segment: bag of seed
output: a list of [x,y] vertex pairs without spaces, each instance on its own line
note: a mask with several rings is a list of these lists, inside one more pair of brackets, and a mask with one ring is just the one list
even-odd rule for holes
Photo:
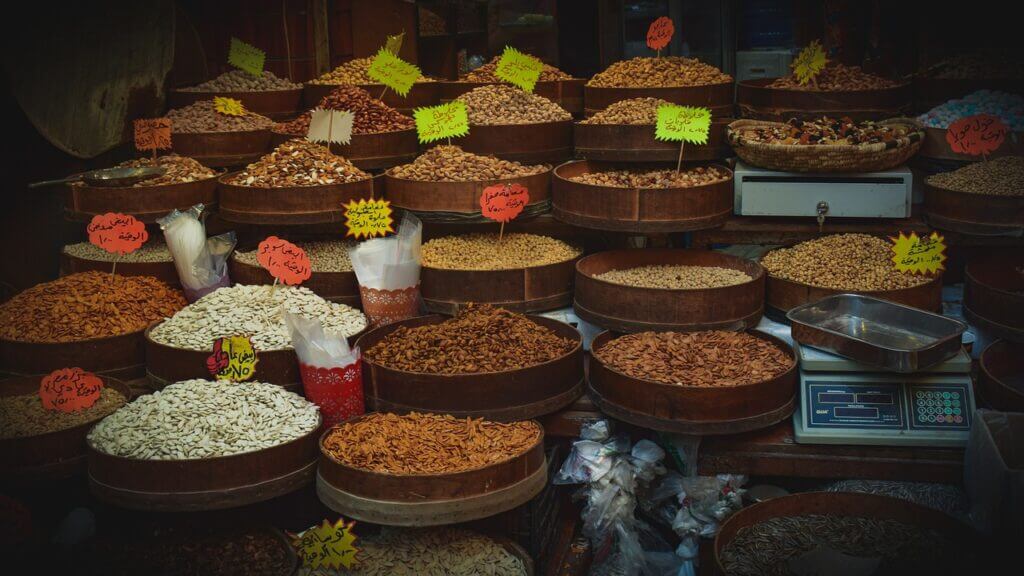
[[368,240],[349,249],[350,259],[359,284],[363,311],[367,315],[371,329],[420,315],[420,284],[422,223],[412,213],[406,212],[395,236]]
[[328,427],[365,412],[360,355],[359,348],[350,348],[344,336],[326,334],[320,321],[285,311],[284,318],[292,339],[292,343],[299,360],[300,373],[306,398],[319,406],[324,423]]
[[200,217],[204,208],[204,204],[198,204],[183,212],[176,209],[157,221],[164,233],[165,241],[174,261],[187,301],[193,302],[218,288],[232,285],[228,273],[227,260],[236,243],[236,237],[234,231],[210,238],[206,237],[205,227]]

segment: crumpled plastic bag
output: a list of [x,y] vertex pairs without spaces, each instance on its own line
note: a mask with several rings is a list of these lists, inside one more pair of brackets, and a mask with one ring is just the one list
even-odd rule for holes
[[236,236],[233,231],[209,238],[206,237],[205,227],[200,217],[204,208],[204,204],[198,204],[185,211],[174,210],[166,216],[157,220],[162,231],[187,299],[192,302],[219,288],[231,285],[227,264],[227,260],[236,244]]

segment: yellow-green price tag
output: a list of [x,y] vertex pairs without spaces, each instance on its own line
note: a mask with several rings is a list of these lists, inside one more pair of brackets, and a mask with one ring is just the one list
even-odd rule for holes
[[214,107],[216,112],[226,115],[237,116],[244,116],[247,112],[240,100],[226,97],[214,97]]
[[827,59],[822,46],[819,41],[815,40],[798,54],[792,65],[793,70],[798,81],[801,85],[813,80],[827,64]]
[[693,144],[707,144],[711,121],[711,112],[708,108],[670,105],[660,105],[657,111],[657,117],[655,139],[665,141],[681,141]]
[[901,231],[897,237],[891,237],[893,254],[892,260],[897,270],[906,273],[926,275],[937,275],[944,269],[946,247],[944,237],[936,232],[920,237],[913,231],[908,237]]
[[500,79],[508,82],[528,92],[533,92],[543,68],[543,64],[539,59],[519,51],[512,47],[506,46],[496,68],[495,75]]
[[394,90],[403,97],[407,96],[416,80],[421,77],[421,72],[418,67],[402,60],[393,53],[382,47],[371,62],[368,72],[370,78],[381,83]]
[[459,137],[467,135],[469,131],[468,114],[465,104],[459,101],[455,101],[438,106],[418,108],[413,112],[420,143],[426,143],[447,138]]
[[393,54],[398,55],[403,44],[405,32],[399,33],[401,34],[387,36],[385,45],[385,49]]
[[254,76],[261,76],[264,68],[265,56],[264,52],[255,47],[236,38],[232,37],[230,40],[228,60],[228,63]]

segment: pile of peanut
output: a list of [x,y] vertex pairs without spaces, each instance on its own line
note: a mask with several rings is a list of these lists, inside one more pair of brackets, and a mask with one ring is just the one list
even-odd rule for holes
[[490,84],[481,86],[459,96],[457,100],[463,102],[466,106],[470,123],[479,125],[530,124],[571,120],[571,114],[557,104],[548,99],[505,84]]
[[228,178],[225,182],[234,185],[266,188],[339,184],[364,180],[372,177],[344,158],[331,153],[326,147],[300,139],[293,139],[280,145],[272,152],[262,157],[256,162],[248,165],[246,169]]
[[468,234],[460,236],[449,236],[433,239],[423,244],[421,251],[422,265],[427,268],[451,270],[505,270],[537,267],[571,260],[582,254],[581,250],[557,239],[532,234],[518,233],[505,233],[499,242],[499,234]]
[[464,182],[494,180],[520,177],[543,173],[551,169],[550,165],[524,165],[513,161],[501,160],[491,156],[483,156],[463,151],[458,145],[441,145],[429,149],[413,162],[393,168],[391,172],[392,176],[409,180],[426,181]]
[[812,81],[802,85],[794,74],[778,78],[767,86],[771,88],[779,88],[795,90],[820,91],[852,91],[881,89],[895,87],[897,82],[865,72],[858,66],[847,66],[837,62],[830,62]]
[[[415,125],[415,121],[371,96],[367,91],[355,86],[340,86],[319,101],[318,108],[348,111],[354,113],[352,134],[368,134],[413,129]],[[308,132],[313,110],[309,110],[290,122],[278,124],[273,131],[285,134],[303,136]]]
[[596,87],[665,87],[700,86],[732,82],[732,77],[722,72],[717,68],[694,59],[672,56],[667,57],[639,57],[613,63],[606,70],[595,75],[586,85]]
[[729,173],[723,169],[713,166],[702,166],[678,171],[671,169],[624,170],[611,170],[586,173],[571,177],[571,181],[598,186],[626,188],[683,188],[707,185],[729,179]]
[[614,103],[589,118],[582,120],[580,124],[613,125],[655,125],[657,121],[657,111],[660,106],[673,104],[662,99],[649,97],[624,100]]

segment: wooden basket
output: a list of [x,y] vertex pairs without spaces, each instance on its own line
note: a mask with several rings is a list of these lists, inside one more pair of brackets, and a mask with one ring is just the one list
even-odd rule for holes
[[762,168],[790,172],[878,172],[903,164],[919,150],[924,136],[924,129],[916,120],[905,118],[896,118],[880,122],[881,125],[907,125],[916,131],[892,142],[857,145],[800,145],[768,144],[750,141],[743,137],[747,132],[757,128],[784,126],[784,123],[749,120],[738,120],[730,124],[726,129],[728,141],[738,156],[746,163]]

